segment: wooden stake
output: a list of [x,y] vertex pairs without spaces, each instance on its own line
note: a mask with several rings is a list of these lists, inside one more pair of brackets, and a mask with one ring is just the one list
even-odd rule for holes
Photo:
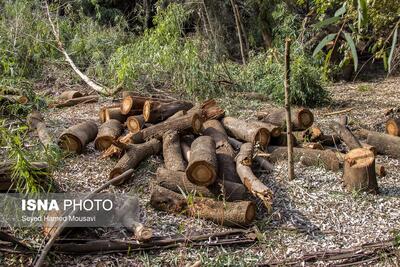
[[290,180],[294,180],[294,174],[293,151],[293,145],[291,136],[292,136],[291,112],[290,93],[290,50],[291,40],[287,38],[285,44],[285,75],[284,79],[285,95],[285,102],[287,129],[287,134],[288,156],[288,176]]

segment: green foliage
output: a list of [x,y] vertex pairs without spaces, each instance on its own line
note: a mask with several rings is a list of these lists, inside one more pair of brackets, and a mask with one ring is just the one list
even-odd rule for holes
[[18,192],[25,193],[36,193],[51,190],[52,186],[53,185],[43,184],[43,177],[49,175],[49,174],[32,166],[32,162],[52,159],[51,164],[58,160],[61,154],[54,148],[46,148],[45,153],[40,152],[33,150],[27,148],[25,142],[27,131],[28,130],[26,126],[21,126],[11,130],[7,128],[4,121],[0,121],[0,135],[1,145],[7,147],[7,158],[14,164],[13,167],[12,177],[13,182],[16,186]]

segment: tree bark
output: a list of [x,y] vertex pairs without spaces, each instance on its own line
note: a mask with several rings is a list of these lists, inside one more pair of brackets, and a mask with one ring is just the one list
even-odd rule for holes
[[228,134],[238,139],[255,144],[258,143],[263,146],[267,146],[270,140],[270,134],[267,129],[232,117],[226,117],[222,119],[222,123],[225,129],[227,130]]
[[80,123],[71,127],[67,129],[60,135],[58,144],[62,149],[73,152],[78,153],[82,153],[85,146],[96,138],[98,131],[97,125],[92,121],[85,121],[87,122]]
[[27,123],[29,127],[33,130],[36,130],[38,136],[40,141],[43,145],[43,146],[48,147],[54,144],[52,138],[49,134],[48,132],[42,116],[38,111],[33,111],[32,113],[27,116]]
[[174,171],[185,171],[187,166],[187,165],[183,158],[180,143],[180,138],[177,131],[167,131],[163,136],[163,153],[164,163],[167,169]]
[[[292,116],[291,115],[292,110],[291,109],[290,83],[290,50],[291,40],[288,38],[286,38],[285,43],[285,72],[284,77],[285,99],[285,108],[286,114],[285,121],[291,121]],[[287,123],[286,127],[287,133],[286,140],[287,138],[288,161],[288,176],[289,180],[293,180],[295,177],[294,171],[293,154],[293,146],[292,123]],[[296,121],[301,123],[304,116],[300,116]]]
[[236,158],[236,169],[239,176],[245,187],[255,196],[261,199],[264,205],[267,209],[269,213],[272,211],[273,196],[273,192],[257,178],[254,174],[251,169],[253,152],[253,143],[246,143],[241,146],[240,151]]
[[220,199],[221,197],[227,201],[231,201],[242,200],[247,199],[247,191],[245,187],[241,184],[225,180],[218,179],[215,183],[207,187],[203,186],[199,186],[192,183],[187,179],[185,172],[169,170],[161,167],[157,169],[156,178],[157,184],[168,189],[173,191],[177,193],[182,193],[182,191],[186,194],[193,194],[201,197],[216,198]]
[[256,211],[254,203],[250,201],[229,202],[217,201],[212,199],[195,197],[190,202],[182,195],[157,185],[153,190],[150,201],[151,206],[158,210],[174,213],[183,213],[188,216],[201,218],[215,222],[215,223],[227,226],[247,226],[254,220]]
[[236,169],[234,158],[236,153],[228,141],[228,136],[224,128],[221,123],[217,120],[209,120],[203,123],[203,134],[212,137],[216,145],[216,153],[218,164],[218,176],[220,179],[227,180],[238,183],[242,182],[237,174]]
[[169,117],[173,115],[177,112],[181,110],[188,110],[192,108],[193,104],[189,102],[180,101],[176,101],[168,103],[161,103],[149,100],[145,102],[143,109],[143,115],[146,122],[154,123],[166,120]]
[[135,95],[127,95],[125,96],[124,96],[121,102],[120,109],[121,107],[121,113],[126,115],[130,113],[131,110],[143,110],[144,105],[146,101],[152,101],[155,103],[167,103],[172,101],[164,99],[150,97],[146,97]]
[[390,135],[382,133],[374,132],[370,131],[367,138],[367,143],[370,145],[374,146],[379,154],[383,154],[388,155],[394,158],[400,158],[400,137]]
[[81,97],[84,95],[78,91],[72,90],[68,90],[70,91],[65,91],[63,92],[59,95],[58,100],[63,101],[69,100],[75,98]]
[[400,138],[400,118],[390,118],[386,123],[386,133],[390,135],[397,136],[399,136]]
[[278,137],[281,135],[282,131],[282,129],[280,127],[267,122],[257,121],[250,121],[251,124],[254,124],[260,127],[265,128],[270,132],[271,136],[271,138]]
[[108,106],[100,108],[99,115],[99,119],[101,123],[104,123],[106,120],[106,111],[107,109],[116,108],[120,106],[118,105],[111,105],[113,106]]
[[99,98],[98,96],[89,95],[89,96],[76,97],[76,98],[69,99],[51,106],[54,107],[59,108],[64,107],[68,107],[76,105],[85,103],[89,103],[98,102]]
[[172,120],[162,122],[143,129],[139,132],[133,135],[131,139],[133,143],[141,143],[148,139],[153,138],[161,139],[164,133],[169,130],[175,130],[181,132],[190,129],[196,133],[200,133],[202,128],[202,120],[198,113],[188,114],[179,118]]
[[188,113],[196,113],[200,111],[201,111],[201,115],[204,121],[215,119],[218,120],[222,118],[224,116],[225,112],[222,108],[219,107],[215,99],[210,99],[200,104],[202,105],[197,105],[188,111]]
[[346,154],[344,161],[344,168],[343,177],[344,185],[348,191],[366,191],[372,193],[378,193],[378,186],[376,178],[375,167],[375,158],[372,152],[367,149],[363,148],[357,148],[353,149]]
[[[379,164],[375,162],[375,171],[377,176],[382,177],[386,176],[386,170],[384,166],[385,165]],[[344,165],[344,160],[346,156],[346,154],[335,151],[334,152],[336,153],[340,163]]]
[[[294,151],[294,161],[299,162],[307,166],[322,166],[328,170],[337,171],[339,170],[339,160],[334,152],[329,150],[317,150],[301,148],[294,148],[293,153]],[[284,147],[268,147],[268,149],[271,153],[269,159],[272,163],[282,160],[287,159],[287,149]]]
[[99,128],[99,130],[94,144],[96,149],[102,151],[110,147],[117,138],[121,135],[123,131],[123,127],[121,123],[117,120],[111,119],[102,124]]
[[104,110],[105,121],[112,119],[114,119],[119,121],[123,124],[126,120],[128,116],[139,115],[141,112],[141,110],[132,110],[126,115],[122,114],[120,108],[118,107],[114,107],[112,108],[108,108]]
[[[292,126],[294,131],[300,131],[305,130],[310,127],[311,127],[314,121],[314,117],[312,112],[309,109],[305,108],[302,108],[298,109],[294,109],[291,115],[291,120]],[[279,126],[284,130],[287,128],[286,126],[285,109],[280,109],[276,111],[272,113],[271,113],[263,118],[262,121],[270,123]]]
[[[128,170],[136,168],[140,163],[144,159],[152,155],[158,154],[161,150],[161,142],[156,139],[152,139],[142,144],[138,144],[128,145],[126,152],[122,158],[118,162],[115,167],[111,170],[110,174],[109,179],[113,179],[113,178],[118,176]],[[113,183],[113,185],[119,185],[126,181],[121,179],[118,183]]]
[[186,174],[190,182],[200,186],[207,186],[213,184],[215,181],[217,176],[218,168],[216,153],[216,148],[214,140],[208,136],[201,136],[194,140],[191,146],[191,153],[190,160],[188,166],[186,170]]
[[343,141],[348,147],[350,150],[353,149],[362,147],[361,143],[359,141],[352,133],[347,127],[342,125],[337,122],[331,122],[330,127],[336,134],[338,134]]
[[128,129],[131,133],[136,133],[143,129],[145,126],[145,122],[143,116],[144,115],[137,115],[133,116],[129,116],[126,120],[126,124]]

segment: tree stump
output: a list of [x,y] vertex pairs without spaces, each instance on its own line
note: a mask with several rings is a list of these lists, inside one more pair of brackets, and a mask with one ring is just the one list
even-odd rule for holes
[[364,191],[372,193],[378,193],[378,186],[376,177],[375,166],[375,158],[373,152],[367,149],[363,148],[357,148],[348,152],[345,157],[344,161],[344,165],[343,180],[345,188],[350,191]]

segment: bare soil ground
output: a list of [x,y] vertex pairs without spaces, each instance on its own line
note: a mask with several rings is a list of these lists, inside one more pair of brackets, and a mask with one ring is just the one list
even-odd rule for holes
[[[296,178],[293,182],[287,180],[286,162],[282,162],[276,165],[276,170],[272,173],[257,172],[261,178],[275,192],[275,197],[272,215],[267,215],[261,210],[258,214],[255,224],[260,230],[262,234],[255,245],[240,247],[227,247],[197,248],[183,247],[178,249],[141,253],[119,254],[100,256],[56,256],[51,258],[54,266],[186,266],[199,260],[206,266],[252,266],[262,263],[299,257],[306,253],[328,249],[346,248],[365,243],[392,238],[394,231],[400,230],[400,160],[378,155],[377,161],[387,168],[387,176],[379,179],[380,194],[375,195],[345,192],[342,187],[341,172],[334,173],[321,168],[296,165]],[[393,107],[400,107],[400,78],[391,78],[386,80],[369,83],[350,83],[336,84],[328,89],[332,94],[332,102],[327,107],[312,109],[315,115],[316,123],[328,133],[327,123],[338,116],[323,116],[329,112],[349,108],[355,108],[349,114],[351,127],[361,127],[383,131],[385,121],[384,110]],[[149,204],[151,185],[156,168],[162,164],[162,157],[156,156],[142,163],[131,180],[122,186],[109,188],[108,192],[128,192],[139,197],[141,206],[143,210],[142,219],[158,236],[218,232],[227,229],[213,223],[198,219],[154,211]],[[111,159],[99,160],[100,153],[90,144],[83,154],[66,158],[60,167],[54,174],[54,178],[64,191],[87,192],[103,184],[116,161]],[[44,115],[50,131],[56,136],[64,129],[76,123],[90,119],[98,122],[98,112],[101,107],[111,104],[111,99],[102,99],[99,103],[79,105],[74,107],[49,110]],[[270,110],[277,107],[270,103],[226,97],[219,100],[229,114],[248,119],[259,110]],[[90,235],[102,238],[129,238],[131,234],[119,229],[97,229],[76,232],[71,235],[75,237]],[[375,264],[381,266],[400,265],[400,257],[386,258],[383,254]],[[26,238],[28,242],[37,242],[41,239],[30,239]],[[327,264],[317,262],[316,265],[323,266]]]

